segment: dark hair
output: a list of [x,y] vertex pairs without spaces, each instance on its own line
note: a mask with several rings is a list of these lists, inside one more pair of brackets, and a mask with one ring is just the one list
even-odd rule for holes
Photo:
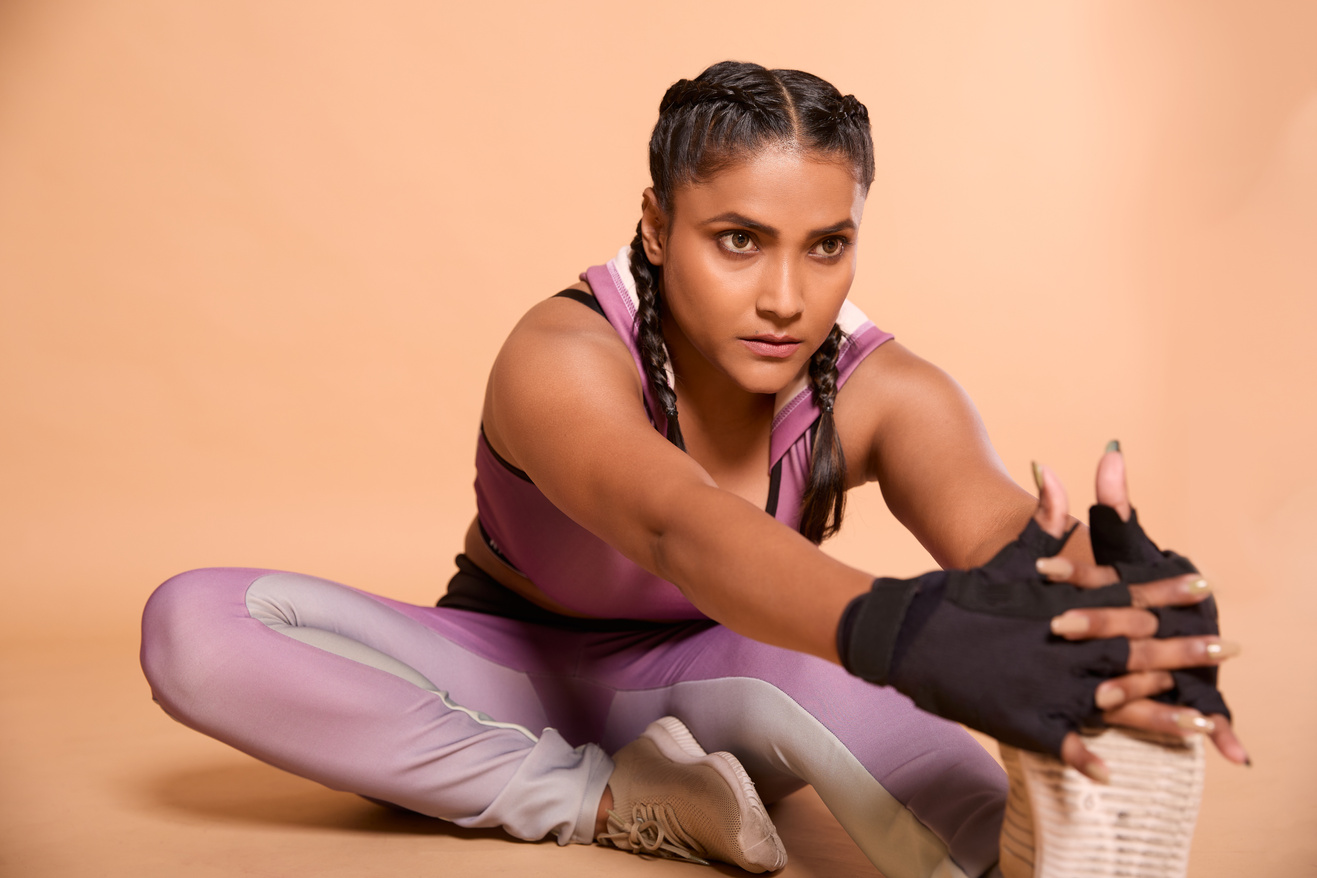
[[[674,189],[704,180],[776,143],[789,143],[812,152],[838,155],[850,163],[857,182],[867,191],[874,178],[873,146],[866,108],[851,95],[842,96],[831,84],[813,75],[795,70],[770,70],[755,64],[727,61],[711,66],[693,80],[680,80],[668,89],[659,106],[659,118],[649,142],[649,162],[653,186],[660,207],[670,214]],[[845,334],[836,326],[810,360],[809,373],[813,400],[821,411],[814,442],[808,481],[802,500],[800,532],[817,544],[838,531],[844,511],[846,466],[833,418],[838,373],[836,364]],[[640,305],[636,319],[644,372],[652,394],[666,416],[668,440],[685,450],[676,410],[676,396],[665,371],[668,357],[662,330],[661,269],[647,260],[639,224],[629,254]]]

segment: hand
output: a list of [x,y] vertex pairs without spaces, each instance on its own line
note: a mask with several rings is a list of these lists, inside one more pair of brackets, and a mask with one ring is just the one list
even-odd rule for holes
[[1064,500],[1061,496],[1058,524],[1050,534],[1040,525],[1054,518],[1049,511],[1057,506],[1054,490],[1018,538],[983,566],[969,570],[935,571],[911,580],[877,579],[869,592],[853,600],[838,625],[838,652],[845,667],[858,677],[897,688],[925,710],[962,723],[1017,747],[1060,755],[1068,734],[1086,725],[1102,724],[1094,696],[1100,682],[1127,673],[1130,659],[1130,641],[1116,637],[1070,642],[1051,631],[1049,621],[1071,609],[1090,607],[1130,607],[1132,594],[1125,583],[1089,588],[1048,582],[1036,569],[1037,560],[1056,554],[1063,545]]
[[[1118,636],[1131,637],[1130,674],[1100,684],[1095,696],[1106,723],[1179,734],[1207,733],[1227,760],[1248,765],[1248,755],[1230,727],[1230,713],[1216,687],[1217,665],[1239,651],[1237,645],[1220,640],[1216,624],[1216,609],[1208,584],[1185,557],[1160,550],[1143,531],[1129,502],[1123,457],[1115,445],[1098,463],[1097,503],[1090,511],[1091,540],[1099,566],[1076,567],[1063,558],[1041,560],[1038,566],[1055,580],[1090,587],[1102,587],[1119,580],[1129,583],[1133,607],[1151,609],[1069,611],[1056,619],[1052,628],[1071,640]],[[1066,523],[1064,489],[1050,472],[1041,470],[1044,488],[1040,508],[1045,528],[1054,531]],[[1063,744],[1063,759],[1088,773],[1094,773],[1093,758],[1076,738]]]

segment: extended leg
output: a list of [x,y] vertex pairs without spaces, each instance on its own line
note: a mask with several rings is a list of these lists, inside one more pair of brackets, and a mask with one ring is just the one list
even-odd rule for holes
[[681,718],[706,748],[732,751],[743,763],[768,801],[809,782],[867,855],[889,878],[920,876],[978,876],[990,871],[998,857],[998,838],[1006,795],[1006,777],[990,755],[959,727],[918,710],[901,694],[863,682],[822,660],[752,642],[722,628],[694,626],[689,635],[643,645],[644,660],[600,661],[595,667],[617,690],[602,742],[610,748],[636,734],[636,726],[656,714],[670,713]]

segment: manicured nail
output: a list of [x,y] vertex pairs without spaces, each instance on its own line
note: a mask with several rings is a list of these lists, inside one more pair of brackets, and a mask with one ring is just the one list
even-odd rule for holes
[[1211,719],[1185,711],[1176,712],[1175,722],[1178,727],[1185,731],[1195,733],[1210,734],[1215,731],[1215,725]]
[[1039,574],[1054,580],[1063,580],[1069,578],[1074,572],[1073,564],[1065,558],[1058,556],[1036,559],[1035,566]]
[[1098,708],[1105,710],[1109,710],[1123,703],[1125,699],[1124,691],[1118,686],[1104,684],[1098,687],[1095,696],[1095,702]]
[[1105,448],[1105,453],[1115,452],[1119,453],[1121,449],[1119,440],[1113,439],[1108,442]]
[[1094,761],[1083,764],[1080,771],[1092,780],[1098,783],[1105,784],[1110,784],[1110,773],[1107,767],[1099,762]]
[[1087,616],[1077,613],[1067,612],[1050,620],[1050,628],[1052,633],[1059,636],[1070,634],[1079,634],[1089,631],[1090,622]]
[[1180,584],[1180,591],[1184,594],[1190,596],[1198,596],[1208,594],[1212,591],[1210,583],[1205,579],[1201,577],[1190,581]]
[[1042,468],[1035,460],[1031,465],[1034,479],[1040,495],[1044,488],[1044,480]]
[[1239,643],[1221,640],[1206,645],[1206,653],[1209,659],[1219,662],[1240,655],[1242,651],[1242,647]]

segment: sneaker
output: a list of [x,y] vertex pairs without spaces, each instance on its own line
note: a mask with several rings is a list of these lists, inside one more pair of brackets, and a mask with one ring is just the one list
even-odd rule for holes
[[1010,785],[1001,839],[1001,872],[1005,878],[1098,878],[1102,876],[1142,876],[1146,878],[1182,878],[1187,875],[1190,844],[1202,794],[1205,756],[1202,736],[1154,735],[1126,729],[1108,729],[1085,735],[1084,744],[1107,764],[1112,783],[1100,785],[1051,756],[1000,746]]
[[605,831],[597,835],[596,842],[639,854],[686,860],[706,864],[710,859],[731,863],[753,873],[780,869],[787,863],[786,851],[749,776],[736,758],[728,752],[706,753],[679,719],[667,716],[650,724],[641,736],[614,754],[615,770],[609,782],[615,807],[609,811]]

